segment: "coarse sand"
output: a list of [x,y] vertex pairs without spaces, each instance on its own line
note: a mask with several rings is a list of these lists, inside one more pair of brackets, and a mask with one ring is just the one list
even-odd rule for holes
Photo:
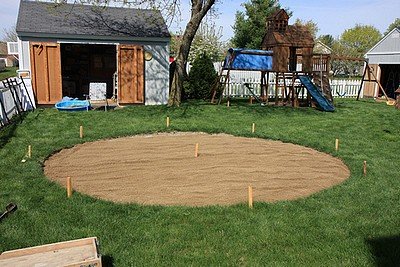
[[[269,202],[294,199],[307,196],[340,183],[349,177],[350,171],[341,160],[313,149],[293,144],[254,138],[236,137],[224,134],[186,133],[179,132],[144,135],[83,143],[61,151],[53,155],[45,162],[44,171],[46,176],[66,187],[66,177],[72,177],[73,190],[99,198],[122,203],[137,203],[147,205],[182,205],[189,206],[230,205],[247,201],[248,186],[253,186],[254,202]],[[198,158],[195,157],[195,143],[199,143]]]

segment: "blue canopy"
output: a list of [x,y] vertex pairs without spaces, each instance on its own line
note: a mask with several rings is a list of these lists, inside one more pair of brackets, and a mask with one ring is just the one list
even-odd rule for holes
[[265,50],[254,50],[246,49],[230,48],[224,62],[223,69],[239,70],[262,71],[272,71],[272,66],[273,52]]

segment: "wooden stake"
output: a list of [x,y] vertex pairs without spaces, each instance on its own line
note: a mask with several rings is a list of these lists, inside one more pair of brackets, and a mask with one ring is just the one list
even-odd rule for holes
[[231,101],[227,100],[227,107],[230,107],[230,102]]
[[197,158],[198,157],[198,153],[199,145],[200,144],[196,143],[195,148],[195,157]]
[[255,131],[255,123],[252,123],[252,133],[256,132]]
[[249,99],[250,104],[253,104],[253,97],[251,95]]
[[32,148],[30,144],[28,147],[28,158],[31,158],[32,154]]
[[339,139],[336,139],[335,142],[335,150],[338,151],[339,147]]
[[251,186],[248,186],[248,202],[249,208],[253,208],[253,190]]
[[363,175],[366,176],[367,172],[367,162],[365,161],[363,161]]
[[166,121],[166,127],[169,127],[170,125],[170,120],[169,116],[167,116]]
[[72,195],[72,182],[71,177],[67,177],[67,196],[69,199]]
[[80,138],[83,138],[83,127],[81,124],[80,129]]

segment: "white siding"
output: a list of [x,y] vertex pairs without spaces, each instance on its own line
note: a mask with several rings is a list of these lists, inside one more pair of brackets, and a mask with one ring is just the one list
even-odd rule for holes
[[18,40],[19,59],[19,69],[22,70],[30,70],[30,52],[29,41],[24,41]]
[[369,64],[400,64],[400,51],[399,54],[392,54],[376,55],[372,55],[368,54],[367,56],[369,60]]
[[157,45],[145,45],[144,47],[145,51],[150,52],[153,56],[151,60],[145,62],[145,104],[148,105],[166,104],[168,100],[169,92],[169,48],[167,44],[159,44]]

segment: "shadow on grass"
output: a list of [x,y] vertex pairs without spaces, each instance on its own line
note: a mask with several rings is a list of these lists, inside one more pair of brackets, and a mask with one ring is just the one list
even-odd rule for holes
[[376,266],[382,267],[385,266],[400,266],[400,235],[396,235],[398,236],[383,237],[371,239],[366,240],[367,244],[369,245],[375,261]]
[[0,148],[3,148],[10,140],[13,137],[18,126],[18,124],[22,123],[26,116],[26,113],[22,113],[24,114],[14,116],[9,124],[1,128],[0,129]]
[[114,265],[114,260],[112,256],[108,255],[104,255],[100,258],[102,258],[102,266],[105,267],[113,267]]

